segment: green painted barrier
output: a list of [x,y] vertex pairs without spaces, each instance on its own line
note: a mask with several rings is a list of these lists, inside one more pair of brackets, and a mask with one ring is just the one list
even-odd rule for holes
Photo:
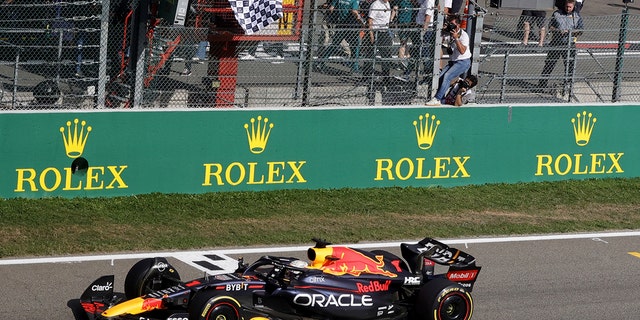
[[640,176],[639,155],[635,140],[640,134],[640,107],[631,105],[528,107],[402,108],[252,110],[171,111],[64,113],[0,113],[0,197],[83,197],[114,196],[153,193],[197,193],[248,190],[355,188],[398,186],[454,186],[490,183]]

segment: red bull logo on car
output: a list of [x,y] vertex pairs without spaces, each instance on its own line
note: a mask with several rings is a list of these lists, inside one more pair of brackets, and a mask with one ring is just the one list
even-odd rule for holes
[[367,284],[359,283],[356,284],[358,293],[378,292],[383,291],[388,291],[392,280],[388,280],[383,282],[377,281],[371,281]]
[[314,256],[311,267],[320,269],[327,273],[340,276],[347,275],[359,276],[362,274],[373,275],[381,275],[394,278],[398,275],[386,269],[383,255],[377,255],[373,258],[359,251],[345,247],[328,247],[326,248],[312,248]]

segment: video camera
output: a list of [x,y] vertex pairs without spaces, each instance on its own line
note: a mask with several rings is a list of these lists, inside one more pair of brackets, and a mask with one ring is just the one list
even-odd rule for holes
[[456,31],[457,27],[454,25],[447,22],[446,21],[443,25],[443,29],[441,29],[445,32],[452,33]]

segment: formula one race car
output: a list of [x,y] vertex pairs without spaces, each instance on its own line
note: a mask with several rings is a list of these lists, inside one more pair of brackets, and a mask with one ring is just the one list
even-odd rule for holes
[[[113,293],[114,275],[103,276],[92,283],[81,296],[80,303],[89,319],[111,319],[255,320],[349,319],[360,320],[378,319],[399,320],[453,319],[462,320],[470,319],[473,311],[472,289],[481,268],[475,265],[475,257],[430,238],[426,238],[414,244],[401,243],[402,258],[383,250],[368,251],[342,246],[333,246],[322,240],[316,240],[316,245],[307,252],[308,262],[289,257],[264,256],[249,266],[240,259],[238,269],[233,273],[207,276],[186,282],[181,281],[177,271],[163,258],[151,258],[140,260],[129,271],[125,280],[124,293]],[[448,266],[448,272],[441,274],[435,274],[435,264]]]

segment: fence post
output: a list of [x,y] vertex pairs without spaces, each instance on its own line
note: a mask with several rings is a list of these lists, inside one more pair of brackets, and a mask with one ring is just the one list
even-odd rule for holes
[[143,48],[138,56],[138,59],[135,70],[134,84],[133,99],[133,104],[132,108],[139,108],[145,103],[144,98],[144,87],[146,59],[146,54],[148,50],[145,48]]
[[432,53],[433,62],[432,75],[431,92],[429,92],[429,97],[427,97],[427,101],[434,97],[437,92],[439,85],[439,79],[441,67],[442,45],[442,31],[444,20],[446,18],[442,12],[438,10],[437,19],[436,23],[434,24],[435,32],[435,36],[434,49]]
[[102,2],[101,24],[100,41],[98,74],[97,93],[97,108],[105,108],[106,96],[107,74],[107,62],[109,58],[113,59],[115,57],[108,57],[108,49],[107,51],[109,36],[109,22],[110,0],[106,0]]
[[625,2],[625,7],[622,12],[620,27],[620,31],[619,35],[615,69],[614,80],[612,95],[612,102],[618,102],[620,99],[620,94],[622,78],[622,72],[624,60],[623,56],[625,49],[626,36],[627,32],[628,18],[628,4],[629,3]]
[[473,18],[469,20],[473,23],[471,23],[471,28],[469,28],[469,32],[473,31],[473,36],[469,34],[472,40],[472,45],[471,45],[473,49],[472,54],[472,63],[470,69],[470,73],[474,75],[478,75],[480,60],[481,49],[480,51],[483,30],[484,22],[484,18],[485,12],[481,10],[473,14]]
[[[311,0],[310,7],[312,11],[311,18],[311,28],[304,28],[301,36],[300,47],[299,47],[303,57],[302,61],[299,65],[299,72],[301,71],[303,75],[302,90],[302,96],[301,107],[309,106],[310,96],[309,91],[311,87],[311,70],[313,66],[313,58],[316,46],[314,37],[315,33],[315,28],[317,20],[317,14],[318,8],[315,0]],[[302,45],[304,41],[306,38],[306,50],[303,51]]]
[[502,70],[503,74],[501,82],[501,88],[500,92],[499,101],[500,103],[504,103],[506,94],[506,88],[508,80],[508,70],[509,62],[510,50],[506,50],[504,58],[503,66]]

